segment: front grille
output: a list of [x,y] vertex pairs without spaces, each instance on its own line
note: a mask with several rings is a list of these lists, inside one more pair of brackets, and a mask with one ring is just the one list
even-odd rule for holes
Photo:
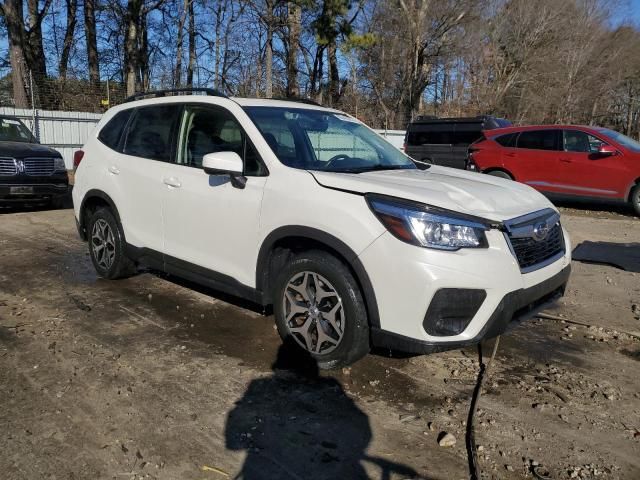
[[24,174],[31,176],[48,176],[53,174],[54,170],[54,158],[27,158],[23,160],[24,164]]
[[0,158],[0,176],[11,176],[16,175],[17,171],[16,164],[13,158]]
[[[559,215],[550,209],[535,214],[505,222],[507,230],[506,236],[511,246],[512,251],[517,260],[521,270],[526,273],[543,267],[561,257],[565,251],[565,245]],[[546,233],[543,237],[540,233],[546,229]]]

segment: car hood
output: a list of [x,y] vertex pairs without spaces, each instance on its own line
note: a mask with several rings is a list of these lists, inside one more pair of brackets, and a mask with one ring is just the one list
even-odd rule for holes
[[335,188],[360,193],[374,193],[407,199],[450,210],[496,221],[503,221],[546,208],[555,208],[546,198],[531,187],[509,180],[483,174],[443,167],[433,166],[426,170],[408,169],[367,172],[356,174],[314,171],[310,172],[323,187]]
[[53,157],[61,157],[60,153],[49,147],[35,143],[0,141],[0,157],[24,158],[36,156]]

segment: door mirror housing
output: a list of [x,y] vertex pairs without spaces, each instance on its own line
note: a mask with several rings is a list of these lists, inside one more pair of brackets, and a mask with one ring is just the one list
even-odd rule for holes
[[244,189],[247,180],[243,173],[243,162],[241,158],[236,152],[230,151],[207,153],[203,158],[203,168],[205,173],[209,175],[222,175],[227,174],[230,176],[231,184],[236,188]]
[[602,144],[598,149],[598,155],[602,157],[606,157],[611,156],[618,155],[618,150],[614,147],[610,145],[606,145]]

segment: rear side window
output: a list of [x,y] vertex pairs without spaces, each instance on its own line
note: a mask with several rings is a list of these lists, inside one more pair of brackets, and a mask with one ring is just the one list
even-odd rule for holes
[[182,107],[181,105],[162,105],[137,108],[128,126],[123,153],[130,155],[160,161],[172,161],[172,139],[174,135],[178,117]]
[[114,150],[118,150],[121,136],[124,129],[131,115],[132,109],[127,109],[116,114],[101,130],[98,135],[98,139],[106,146]]
[[417,126],[421,130],[410,131],[407,137],[408,143],[410,145],[449,145],[454,143],[454,135],[453,126],[449,127],[443,126]]
[[520,134],[517,141],[517,147],[520,148],[542,150],[560,150],[559,145],[559,130],[534,130],[532,131],[525,131]]
[[518,133],[516,132],[517,133],[513,133],[499,136],[493,139],[497,142],[497,143],[504,147],[514,147],[515,143]]
[[482,137],[482,132],[480,123],[461,123],[455,125],[455,130],[453,138],[453,144],[459,146],[467,146],[473,143]]

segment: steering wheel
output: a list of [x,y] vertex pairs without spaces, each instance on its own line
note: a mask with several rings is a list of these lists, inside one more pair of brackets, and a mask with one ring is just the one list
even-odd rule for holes
[[326,164],[326,167],[332,167],[334,162],[338,161],[339,160],[344,160],[352,158],[348,155],[344,154],[338,154],[329,159]]

